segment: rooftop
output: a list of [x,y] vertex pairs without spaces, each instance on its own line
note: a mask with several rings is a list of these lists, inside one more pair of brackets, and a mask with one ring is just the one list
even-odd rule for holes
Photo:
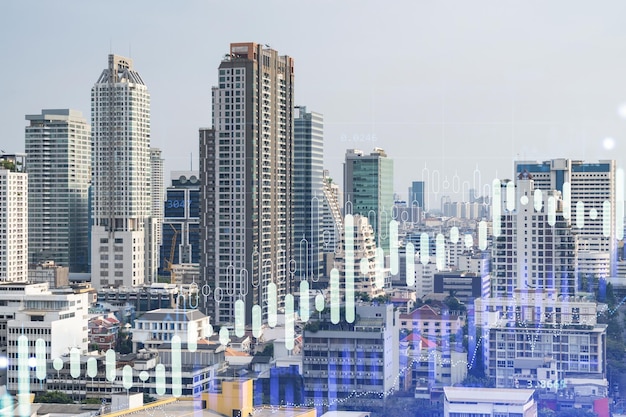
[[167,309],[158,309],[156,310],[148,311],[136,320],[145,321],[192,321],[202,319],[208,317],[198,310]]
[[483,402],[494,403],[517,404],[525,404],[531,400],[535,390],[529,389],[478,388],[466,387],[444,387],[444,395],[449,402],[464,402],[479,403]]

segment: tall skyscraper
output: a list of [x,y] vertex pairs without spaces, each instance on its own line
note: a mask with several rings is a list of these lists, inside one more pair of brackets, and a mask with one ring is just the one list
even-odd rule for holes
[[0,282],[11,282],[26,281],[28,277],[28,176],[24,171],[24,159],[6,155],[0,155],[0,243]]
[[373,152],[366,156],[362,150],[351,149],[347,150],[344,166],[344,205],[345,213],[350,214],[349,207],[351,207],[351,214],[360,214],[367,217],[374,231],[377,246],[382,247],[385,251],[389,251],[389,243],[388,224],[392,217],[394,203],[393,194],[393,160],[389,158],[383,149],[375,148]]
[[408,205],[411,206],[417,205],[423,212],[425,209],[424,204],[425,200],[424,196],[425,192],[425,181],[413,181],[411,187],[409,187],[409,192]]
[[151,207],[151,215],[147,222],[146,229],[147,233],[146,246],[146,282],[157,282],[157,273],[159,266],[160,247],[162,240],[163,207],[165,192],[163,177],[163,160],[161,156],[161,150],[157,148],[150,148],[150,167]]
[[89,218],[88,193],[91,176],[91,149],[90,126],[79,111],[67,109],[44,110],[39,114],[25,116],[30,123],[25,129],[25,148],[28,160],[29,186],[29,262],[33,264],[52,259],[57,265],[68,266],[71,272],[88,272]]
[[[202,232],[201,277],[213,292],[211,297],[205,297],[204,309],[218,323],[235,323],[236,331],[243,331],[242,323],[252,323],[253,316],[274,326],[276,319],[275,310],[281,307],[291,286],[290,262],[293,258],[293,196],[292,192],[293,146],[293,98],[294,60],[287,56],[279,56],[276,50],[254,43],[232,43],[229,52],[219,66],[219,85],[213,88],[213,129],[200,129],[201,228]],[[245,313],[244,318],[237,311]]]
[[323,164],[323,115],[313,112],[307,112],[306,106],[295,107],[294,154],[294,247],[296,266],[296,277],[313,281],[317,281],[323,272],[323,248],[324,240],[322,222],[324,173]]
[[151,170],[150,157],[150,94],[139,73],[134,70],[132,60],[116,55],[109,55],[108,64],[92,89],[93,186],[93,225],[91,238],[92,252],[92,284],[97,288],[112,286],[134,286],[143,284],[146,278],[146,225],[151,213],[152,203],[150,181]]
[[[493,211],[501,213],[498,220],[494,217],[494,235],[492,251],[492,294],[496,297],[510,296],[515,289],[528,290],[550,290],[566,296],[576,295],[577,289],[577,276],[575,268],[577,263],[576,236],[572,233],[571,222],[563,216],[563,203],[560,195],[556,192],[543,192],[535,188],[532,174],[525,172],[519,175],[515,183],[505,182],[502,186],[501,201],[502,209]],[[515,190],[507,193],[507,188]]]
[[542,162],[515,161],[515,172],[519,174],[525,171],[532,175],[535,187],[543,191],[557,190],[562,194],[578,240],[578,269],[580,274],[594,275],[598,278],[617,275],[616,202],[616,168],[614,160],[605,160],[593,163],[567,159],[553,159]]
[[[151,217],[157,220],[158,224],[160,226],[164,215],[165,188],[164,183],[164,161],[162,157],[162,151],[158,148],[150,148],[150,156],[151,176],[150,180],[152,204],[151,209]],[[161,245],[162,241],[161,231],[159,226],[157,233],[157,245]]]

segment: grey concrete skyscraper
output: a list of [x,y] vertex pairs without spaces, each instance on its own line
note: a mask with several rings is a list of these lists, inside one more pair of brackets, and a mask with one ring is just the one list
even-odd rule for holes
[[130,287],[143,284],[146,278],[146,225],[151,215],[150,111],[150,97],[147,87],[138,72],[134,70],[132,60],[116,55],[109,55],[108,64],[92,89],[93,187],[93,221],[91,241],[92,284],[97,288],[113,286],[125,286]]
[[[250,323],[258,319],[274,324],[276,309],[284,304],[285,295],[291,290],[290,262],[293,258],[293,198],[292,189],[294,110],[293,100],[294,60],[287,56],[279,56],[276,50],[254,43],[232,43],[229,52],[219,66],[219,84],[212,89],[213,107],[213,129],[200,129],[201,234],[201,279],[213,292],[201,302],[207,314],[212,316],[214,323],[236,323]],[[245,317],[237,316],[235,306],[242,306],[242,300]],[[277,303],[268,303],[276,293]]]
[[315,112],[307,112],[306,106],[297,106],[295,110],[294,153],[294,244],[294,252],[296,264],[296,277],[314,282],[318,281],[323,271],[323,260],[324,230],[322,222],[324,174],[323,163],[323,116]]
[[56,264],[68,267],[71,272],[88,272],[88,246],[89,220],[88,191],[91,178],[91,149],[90,126],[79,111],[67,109],[55,109],[53,110],[42,110],[41,114],[25,115],[30,124],[25,129],[25,148],[27,155],[29,179],[29,263],[38,263],[45,260],[53,260]]

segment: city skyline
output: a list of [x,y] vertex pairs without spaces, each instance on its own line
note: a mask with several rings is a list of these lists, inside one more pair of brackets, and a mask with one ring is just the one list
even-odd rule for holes
[[[19,166],[5,159],[0,185],[14,177],[22,183],[4,190],[6,231],[16,230],[3,255],[8,266],[19,263],[16,282],[0,285],[0,313],[0,339],[4,341],[9,392],[21,394],[69,389],[76,379],[86,386],[106,376],[105,391],[78,393],[78,397],[106,398],[118,389],[178,397],[184,392],[207,401],[217,383],[243,364],[243,352],[250,358],[245,378],[269,375],[270,388],[285,387],[285,404],[341,409],[350,400],[398,398],[418,399],[420,388],[431,406],[439,388],[479,383],[500,388],[532,387],[564,404],[577,395],[615,403],[626,385],[623,328],[626,263],[623,252],[626,97],[619,89],[626,62],[619,54],[626,32],[619,18],[626,6],[590,10],[579,4],[543,3],[397,4],[395,8],[368,1],[297,8],[282,0],[233,6],[214,3],[154,4],[141,0],[118,13],[115,0],[100,14],[77,2],[32,7],[9,3],[3,16],[25,13],[29,25],[5,22],[15,42],[0,47],[11,63],[0,78],[0,153],[21,153],[12,128],[41,109],[73,109],[86,115],[91,86],[92,182],[91,284],[56,290],[24,282],[31,277],[19,245],[29,242],[27,173],[10,172]],[[87,312],[104,313],[115,300],[123,300],[115,349],[93,348]],[[435,216],[421,217],[414,208],[393,201],[421,191],[424,182],[424,204]],[[315,259],[298,255],[299,235],[323,225],[324,232],[310,237]],[[48,44],[33,53],[31,29],[40,35],[49,29]],[[316,216],[301,203],[315,200],[308,191],[324,197]],[[292,375],[302,383],[301,400],[287,392]],[[298,265],[325,263],[302,279]],[[139,361],[116,371],[128,349]],[[335,197],[343,195],[350,201],[343,218]],[[103,42],[109,46],[108,65],[97,79],[104,62]],[[324,177],[319,186],[302,180],[307,175]],[[159,255],[167,278],[155,277]],[[88,35],[81,13],[93,14]],[[441,217],[436,213],[439,203],[449,205]],[[453,201],[476,200],[472,208]],[[217,359],[218,348],[231,349]],[[116,42],[129,42],[127,53]],[[276,373],[286,363],[292,371]],[[362,163],[371,154],[376,163]]]
[[[511,160],[543,160],[562,157],[592,161],[618,156],[617,167],[624,165],[618,155],[626,132],[622,105],[626,98],[619,88],[626,63],[615,51],[626,32],[617,19],[625,6],[616,2],[603,9],[588,9],[580,3],[523,4],[456,3],[452,6],[403,3],[404,13],[385,9],[376,2],[359,3],[359,15],[352,17],[353,2],[337,5],[320,4],[310,12],[328,27],[324,32],[296,10],[279,1],[272,3],[273,15],[259,5],[248,3],[250,14],[241,16],[242,25],[231,25],[217,18],[215,31],[208,38],[196,21],[210,15],[233,15],[234,6],[210,3],[187,3],[184,8],[135,2],[127,16],[140,12],[172,28],[176,35],[164,38],[158,27],[116,15],[116,30],[92,33],[88,45],[78,35],[86,22],[76,18],[91,8],[77,2],[28,8],[29,25],[20,25],[29,3],[8,3],[2,32],[11,33],[12,42],[3,46],[9,61],[20,62],[21,70],[1,78],[0,137],[19,138],[24,127],[23,116],[44,108],[74,108],[89,114],[87,86],[91,86],[102,55],[110,51],[141,61],[142,75],[154,91],[152,126],[154,146],[163,149],[165,171],[197,169],[197,128],[210,125],[210,87],[218,82],[212,66],[224,55],[228,42],[252,39],[269,43],[273,49],[288,51],[294,58],[297,75],[295,101],[325,115],[325,168],[340,183],[344,150],[355,147],[369,153],[375,146],[384,148],[397,163],[394,190],[403,196],[413,180],[438,183],[439,193],[430,197],[431,204],[444,194],[446,183],[452,191],[456,176],[471,183],[477,167],[483,184],[489,184],[493,178],[512,178]],[[67,43],[65,50],[43,48],[36,54],[23,54],[27,44],[54,21],[54,30],[46,30],[48,40]],[[22,152],[22,142],[3,139],[1,148],[8,152]],[[250,24],[255,11],[269,17],[268,25]],[[168,79],[185,65],[185,76],[173,87]],[[103,23],[114,16],[101,10],[92,17]],[[344,63],[332,71],[320,61]],[[197,39],[206,39],[199,48],[190,49]],[[47,62],[47,72],[40,71],[39,60]],[[307,31],[313,36],[283,36]],[[23,30],[37,24],[41,31]],[[54,86],[63,86],[63,99]],[[568,15],[568,23],[560,19],[561,13]],[[534,27],[531,33],[520,29]]]

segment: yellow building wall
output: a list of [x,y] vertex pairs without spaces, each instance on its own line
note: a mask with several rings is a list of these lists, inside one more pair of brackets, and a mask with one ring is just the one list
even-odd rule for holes
[[203,398],[206,402],[206,408],[216,412],[227,416],[231,416],[233,410],[240,410],[243,417],[253,413],[253,381],[251,379],[242,381],[226,381],[222,382],[222,393],[204,393]]

